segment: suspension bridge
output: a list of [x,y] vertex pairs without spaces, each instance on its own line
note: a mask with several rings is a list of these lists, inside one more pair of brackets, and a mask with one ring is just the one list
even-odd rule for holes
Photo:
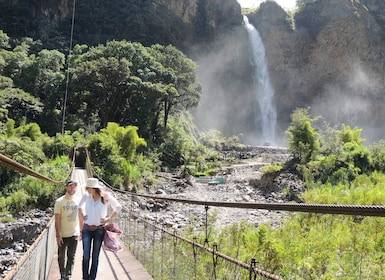
[[[275,275],[258,266],[257,260],[253,259],[246,263],[220,252],[217,245],[209,242],[207,234],[208,225],[206,221],[206,236],[202,243],[195,239],[191,240],[176,233],[163,225],[143,218],[139,212],[124,206],[116,221],[123,232],[120,240],[124,247],[122,251],[114,253],[102,250],[99,265],[98,280],[111,279],[129,279],[134,280],[163,279],[283,279],[279,275]],[[273,211],[306,212],[311,213],[385,217],[385,207],[373,205],[333,205],[286,203],[245,203],[181,199],[171,197],[133,193],[127,195],[134,197],[138,196],[159,201],[163,200],[174,203],[201,205],[207,211],[208,207],[227,207],[241,209],[261,209]],[[55,280],[60,278],[57,262],[57,247],[55,237],[54,221],[53,216],[46,228],[40,235],[11,271],[6,274],[4,280]],[[72,172],[70,178],[79,182],[79,186],[83,186],[89,176],[97,176],[90,165],[88,155],[86,162],[77,166],[74,152]],[[49,181],[53,183],[58,183],[26,167],[1,154],[0,155],[0,165],[14,170],[21,173],[36,177],[36,179]],[[73,280],[81,279],[81,260],[82,252],[81,243],[79,242],[74,269]],[[201,263],[205,264],[205,278],[201,278],[203,273],[199,267]],[[79,187],[77,196],[82,194],[85,190]],[[107,185],[111,191],[122,192],[111,187]]]

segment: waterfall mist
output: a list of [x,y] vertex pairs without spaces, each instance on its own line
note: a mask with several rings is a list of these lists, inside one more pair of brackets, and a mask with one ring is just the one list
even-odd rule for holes
[[198,78],[203,87],[202,95],[199,106],[192,111],[197,127],[202,130],[214,129],[220,131],[226,136],[238,135],[242,143],[249,145],[280,145],[283,139],[276,139],[276,129],[277,115],[273,99],[274,95],[267,70],[263,44],[259,43],[258,49],[254,51],[255,47],[251,45],[250,37],[245,24],[217,39],[214,45],[205,46],[207,51],[192,54],[198,65]]

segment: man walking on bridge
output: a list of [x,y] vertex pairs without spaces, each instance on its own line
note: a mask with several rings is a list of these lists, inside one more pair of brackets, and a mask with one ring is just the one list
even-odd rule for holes
[[66,192],[65,194],[56,200],[54,208],[55,220],[56,239],[58,247],[58,263],[61,276],[61,280],[70,280],[72,274],[79,233],[80,232],[78,216],[78,206],[79,200],[74,196],[76,192],[77,182],[70,180],[65,184]]

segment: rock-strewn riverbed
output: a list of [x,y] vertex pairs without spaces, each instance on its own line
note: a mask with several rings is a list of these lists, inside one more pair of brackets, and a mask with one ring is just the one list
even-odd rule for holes
[[[261,152],[252,152],[242,153],[247,158],[237,159],[235,163],[224,166],[211,180],[202,180],[202,178],[187,180],[179,179],[175,174],[172,178],[170,174],[163,174],[164,183],[159,185],[151,194],[187,200],[195,200],[244,203],[281,203],[291,201],[300,201],[299,195],[303,192],[303,185],[297,176],[288,172],[283,172],[274,176],[264,176],[262,170],[263,165],[279,162],[285,162],[290,158],[285,150],[275,150],[271,152],[265,150]],[[199,205],[141,198],[137,198],[135,203],[141,214],[150,220],[178,230],[186,225],[192,225],[197,228],[202,227],[206,219],[206,211],[204,205]],[[269,223],[275,227],[281,225],[282,221],[287,218],[289,214],[284,212],[253,209],[245,209],[209,206],[207,213],[209,217],[215,217],[215,227],[219,228],[231,225],[236,222],[246,221],[257,226],[263,223]]]

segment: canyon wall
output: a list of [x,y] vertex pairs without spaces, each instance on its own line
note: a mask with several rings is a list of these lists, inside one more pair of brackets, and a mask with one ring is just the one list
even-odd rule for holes
[[[268,0],[262,3],[258,9],[248,14],[249,20],[258,30],[264,42],[271,82],[275,92],[274,98],[278,121],[277,134],[284,140],[284,132],[290,122],[290,114],[297,108],[310,108],[311,115],[320,115],[329,123],[342,123],[363,128],[363,135],[370,141],[381,139],[384,127],[382,121],[385,117],[385,94],[384,90],[385,74],[385,2],[381,0],[319,0],[311,1],[295,11],[287,12],[273,1]],[[242,134],[246,143],[258,143],[259,132],[258,115],[251,71],[249,41],[244,27],[241,8],[236,0],[77,0],[75,12],[74,42],[95,45],[112,39],[119,40],[138,41],[145,45],[157,43],[176,45],[198,63],[198,76],[203,86],[203,94],[200,106],[193,112],[198,126],[204,129],[213,128],[219,129],[228,134]],[[73,2],[69,0],[50,0],[42,1],[20,0],[0,0],[0,27],[11,37],[26,36],[41,40],[45,47],[68,51]]]

